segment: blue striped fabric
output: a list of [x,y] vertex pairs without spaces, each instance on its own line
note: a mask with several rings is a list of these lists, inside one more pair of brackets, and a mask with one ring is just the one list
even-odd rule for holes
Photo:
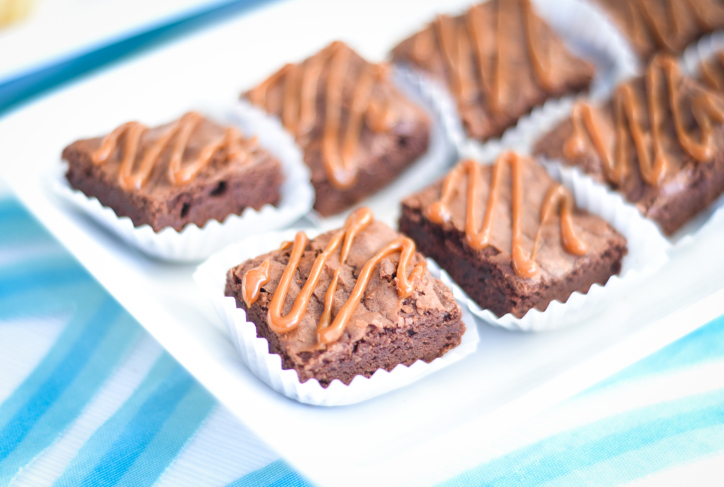
[[[0,322],[31,316],[69,315],[63,331],[43,359],[0,406],[0,486],[9,485],[18,473],[59,438],[84,409],[145,333],[137,323],[68,255],[54,256],[53,252],[15,260],[0,266]],[[118,411],[109,418],[79,450],[55,485],[153,485],[209,414],[214,402],[211,396],[181,367],[168,354],[162,354],[144,380]],[[15,201],[5,199],[0,204],[0,255],[52,240]],[[0,343],[0,350],[13,344]]]
[[[13,199],[0,199],[0,462],[0,485],[113,486],[156,486],[305,487],[312,485],[237,422],[106,293]],[[689,480],[699,464],[724,465],[724,316],[515,430],[504,444],[466,472],[453,472],[443,486],[585,486],[656,485],[665,476],[682,470]],[[39,342],[55,329],[45,348],[21,342],[22,333],[36,333]],[[697,485],[716,485],[722,477],[701,481]],[[28,356],[13,352],[18,346],[28,350]]]

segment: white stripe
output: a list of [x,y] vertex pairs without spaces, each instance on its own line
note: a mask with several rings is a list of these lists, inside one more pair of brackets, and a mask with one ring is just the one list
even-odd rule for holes
[[223,406],[217,405],[206,421],[177,457],[154,487],[194,487],[202,485],[206,487],[224,486],[251,472],[261,468],[278,459],[279,455],[275,453],[245,427],[229,412]]
[[42,258],[46,259],[51,258],[55,258],[68,257],[68,252],[55,241],[51,240],[47,240],[39,243],[35,242],[31,243],[25,241],[22,245],[4,246],[0,255],[0,266],[4,266],[16,263],[24,260],[28,260]]
[[11,486],[49,486],[58,479],[72,459],[97,429],[105,423],[131,396],[145,378],[151,368],[162,352],[162,348],[149,335],[144,334],[118,369],[111,374],[98,392],[62,436],[29,464],[13,482]]
[[0,355],[0,403],[4,402],[12,393],[30,374],[38,365],[55,342],[69,319],[69,316],[58,315],[50,318],[36,319],[22,319],[7,321],[0,321],[0,344],[3,344]]

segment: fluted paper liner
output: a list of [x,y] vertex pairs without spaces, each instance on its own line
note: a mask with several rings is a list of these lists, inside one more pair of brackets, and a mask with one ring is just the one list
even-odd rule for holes
[[[628,254],[624,257],[620,274],[612,276],[605,285],[593,284],[587,293],[574,292],[565,303],[555,300],[550,303],[545,311],[531,309],[520,319],[509,313],[499,318],[490,311],[483,309],[456,286],[452,288],[457,298],[464,301],[472,313],[487,323],[512,330],[535,332],[559,329],[576,324],[602,311],[619,296],[653,273],[668,261],[667,250],[671,247],[652,222],[643,218],[636,208],[625,203],[623,199],[574,169],[563,168],[554,164],[545,164],[546,168],[554,179],[558,180],[573,194],[577,207],[599,216],[610,224],[627,239]],[[449,285],[454,281],[443,271],[442,280]]]
[[285,179],[280,190],[280,200],[277,206],[267,204],[257,211],[253,208],[246,208],[241,215],[230,214],[222,223],[212,219],[200,227],[194,224],[187,224],[180,233],[169,226],[157,233],[147,224],[136,228],[129,217],[118,217],[113,209],[102,205],[97,198],[87,196],[82,192],[71,187],[58,168],[65,165],[58,164],[55,169],[52,184],[52,188],[56,194],[82,211],[130,245],[153,257],[163,260],[181,262],[199,262],[218,250],[251,234],[282,228],[293,223],[310,211],[314,200],[314,191],[310,182],[310,171],[303,162],[302,153],[293,140],[282,128],[279,122],[244,101],[219,106],[211,105],[200,111],[216,121],[237,126],[245,137],[257,136],[262,147],[280,160]]
[[[348,386],[335,379],[325,390],[315,378],[301,383],[295,370],[283,370],[281,356],[269,352],[268,340],[257,336],[256,325],[246,319],[246,312],[236,306],[235,298],[224,296],[227,271],[240,263],[278,248],[282,241],[293,241],[297,230],[288,230],[284,232],[272,232],[262,235],[256,235],[216,253],[200,266],[193,277],[213,303],[220,318],[225,324],[229,337],[237,350],[244,364],[258,377],[277,392],[302,403],[321,406],[339,406],[357,403],[410,384],[461,359],[476,350],[478,337],[475,321],[464,305],[460,303],[466,330],[459,345],[429,363],[420,360],[409,366],[399,365],[389,372],[383,369],[377,370],[370,378],[357,375]],[[435,263],[428,259],[429,271],[439,278],[439,269]],[[311,238],[321,232],[306,230]],[[453,290],[454,296],[460,296],[460,291]]]

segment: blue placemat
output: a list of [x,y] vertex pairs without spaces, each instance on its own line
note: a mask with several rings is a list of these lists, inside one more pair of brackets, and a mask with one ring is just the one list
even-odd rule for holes
[[[222,407],[120,307],[117,303],[14,199],[0,199],[0,433],[0,485],[306,486],[310,484],[260,441]],[[724,318],[720,318],[593,388],[516,429],[472,470],[458,473],[442,485],[542,486],[618,486],[650,477],[650,485],[659,485],[659,480],[683,473],[688,481],[700,474],[697,485],[720,485],[721,477],[711,477],[711,465],[724,465]]]

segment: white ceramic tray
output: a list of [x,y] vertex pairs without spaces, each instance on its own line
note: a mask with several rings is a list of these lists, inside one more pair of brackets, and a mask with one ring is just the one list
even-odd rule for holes
[[151,261],[55,198],[44,183],[48,165],[55,163],[63,146],[78,137],[100,134],[127,120],[162,121],[209,95],[229,100],[286,61],[300,59],[337,37],[346,40],[371,59],[381,59],[392,45],[431,18],[436,10],[456,10],[463,2],[417,0],[413,9],[405,2],[312,0],[275,3],[165,48],[113,68],[50,95],[0,121],[0,171],[21,200],[89,270],[202,384],[258,435],[310,480],[323,486],[430,485],[477,464],[481,456],[507,429],[670,343],[724,312],[724,233],[712,229],[673,255],[670,262],[633,292],[611,304],[608,310],[587,323],[554,333],[527,335],[479,325],[480,345],[475,354],[410,386],[354,406],[334,408],[307,407],[275,393],[243,366],[211,306],[192,281],[193,266],[175,266]]

